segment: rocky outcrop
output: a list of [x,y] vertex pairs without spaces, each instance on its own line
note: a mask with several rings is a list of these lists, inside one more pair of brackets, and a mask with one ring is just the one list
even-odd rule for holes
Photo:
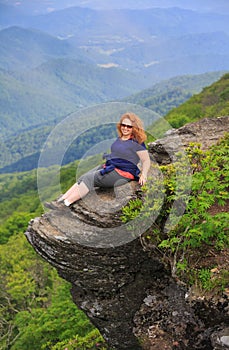
[[[64,210],[53,210],[31,221],[26,234],[29,241],[40,255],[57,269],[60,276],[72,283],[72,296],[76,305],[86,313],[92,322],[100,331],[111,347],[115,349],[141,349],[133,332],[134,325],[133,318],[146,295],[146,290],[151,286],[151,276],[163,275],[167,274],[160,260],[148,257],[143,250],[140,239],[134,239],[131,235],[131,231],[122,230],[122,224],[119,213],[122,206],[127,203],[129,199],[136,196],[138,186],[134,182],[116,189],[116,198],[113,190],[99,190],[88,195],[85,199],[75,204],[73,208]],[[127,241],[123,242],[123,235],[128,235]]]
[[[228,298],[224,296],[210,305],[201,300],[190,299],[186,288],[180,285],[172,278],[161,257],[156,250],[147,251],[142,243],[141,234],[148,228],[143,226],[136,230],[131,226],[125,225],[120,218],[120,210],[129,200],[141,194],[138,186],[135,182],[110,190],[99,190],[90,194],[71,208],[52,210],[31,221],[26,232],[26,237],[36,251],[58,271],[59,275],[72,284],[72,297],[77,306],[85,312],[93,324],[100,330],[110,349],[120,350],[125,349],[133,350],[142,349],[177,349],[182,350],[203,349],[208,350],[219,349],[221,343],[224,347],[227,338],[225,325],[228,321]],[[209,120],[205,130],[206,120],[181,128],[178,133],[187,140],[191,140],[199,131],[207,141],[207,131],[211,129],[212,141],[218,139],[209,125],[223,125],[222,119],[218,118],[216,122]],[[167,148],[166,139],[170,142],[170,156],[175,133],[173,131],[167,138],[159,141],[150,146],[155,158],[160,158],[160,143],[162,151]],[[221,138],[225,127],[219,133]]]
[[149,150],[153,156],[156,161],[161,164],[167,164],[173,161],[175,155],[179,150],[183,150],[191,143],[200,143],[203,150],[207,149],[212,145],[216,143],[224,134],[229,132],[229,115],[224,117],[212,118],[204,118],[197,122],[187,124],[182,127],[178,129],[172,129],[167,132],[164,138],[154,141],[156,142],[149,143]]

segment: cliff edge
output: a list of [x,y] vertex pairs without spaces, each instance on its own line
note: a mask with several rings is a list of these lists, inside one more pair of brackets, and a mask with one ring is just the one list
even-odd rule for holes
[[[178,283],[164,264],[161,255],[155,250],[149,251],[145,249],[141,239],[141,230],[133,233],[130,228],[123,224],[120,218],[121,209],[131,199],[141,195],[138,185],[134,182],[120,187],[115,190],[98,190],[88,195],[85,200],[81,200],[70,209],[62,210],[51,210],[30,222],[26,234],[27,239],[37,252],[42,257],[57,269],[60,276],[72,284],[71,292],[73,300],[78,307],[85,312],[91,321],[100,331],[107,343],[109,348],[118,350],[127,349],[131,350],[144,349],[207,349],[228,349],[228,330],[226,326],[228,321],[228,298],[224,294],[220,299],[207,303],[203,300],[189,300],[186,286]],[[229,117],[204,119],[187,125],[177,130],[173,130],[162,139],[150,144],[149,149],[154,159],[159,163],[165,164],[173,161],[173,156],[180,147],[184,148],[189,142],[199,142],[206,148],[220,139],[225,132],[229,132]]]

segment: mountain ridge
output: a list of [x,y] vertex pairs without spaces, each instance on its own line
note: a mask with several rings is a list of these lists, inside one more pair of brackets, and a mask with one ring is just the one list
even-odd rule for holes
[[[190,54],[188,51],[196,45],[195,51],[201,55],[204,54],[203,50],[205,45],[205,51],[217,54],[220,49],[215,45],[229,34],[228,22],[229,18],[227,14],[222,15],[211,13],[197,13],[193,11],[176,8],[162,9],[162,8],[142,10],[95,10],[77,7],[73,7],[40,16],[33,16],[27,24],[24,22],[20,25],[26,29],[32,28],[45,32],[50,35],[58,37],[66,40],[65,44],[71,43],[74,48],[82,49],[86,57],[91,57],[109,63],[107,58],[116,59],[116,64],[133,70],[134,66],[140,68],[138,61],[139,53],[135,60],[136,48],[141,52],[145,52],[149,57],[143,64],[148,64],[153,61],[160,59],[160,52],[162,52],[167,60],[177,52],[182,51],[178,57],[184,57]],[[221,54],[226,55],[228,44],[221,46]],[[107,56],[110,49],[115,51]],[[135,54],[130,55],[133,48],[135,50]],[[128,66],[128,60],[134,62]],[[127,56],[124,61],[124,51]],[[217,38],[213,39],[214,32]],[[205,38],[202,37],[204,33]]]
[[60,58],[47,61],[35,68],[28,71],[18,72],[10,72],[0,71],[1,79],[0,84],[1,88],[0,95],[1,114],[4,115],[4,119],[0,120],[1,132],[1,136],[9,137],[9,135],[42,122],[52,121],[63,117],[79,108],[85,107],[91,104],[100,103],[116,99],[120,99],[134,92],[138,91],[146,85],[146,81],[144,77],[140,78],[130,72],[114,67],[106,69],[81,60],[66,58]]
[[158,83],[154,84],[152,88],[148,88],[143,90],[124,99],[124,101],[132,103],[136,103],[153,110],[160,115],[164,116],[172,109],[177,107],[194,94],[200,93],[204,86],[210,85],[215,81],[219,80],[227,71],[219,71],[193,75],[187,75],[175,77],[165,80],[163,80]]
[[[212,0],[208,0],[207,4],[194,0],[191,2],[185,3],[181,0],[173,0],[171,6],[171,0],[154,0],[153,5],[151,0],[144,0],[144,2],[140,0],[133,1],[131,0],[127,0],[124,2],[121,0],[111,0],[105,4],[103,0],[87,0],[86,4],[88,8],[97,9],[117,9],[117,8],[121,9],[125,8],[134,9],[145,9],[158,7],[165,8],[169,8],[172,6],[197,11],[206,12],[229,13],[228,7],[225,3],[225,1],[220,0],[216,2]],[[56,11],[65,8],[68,4],[64,5],[62,0],[49,0],[49,8],[45,1],[39,1],[38,3],[24,2],[17,7],[17,11],[19,11],[25,14],[44,14],[50,11]],[[85,7],[85,0],[71,0],[71,6]],[[13,0],[2,0],[3,5],[7,3],[8,7],[12,7]]]
[[[50,59],[64,57],[72,57],[84,59],[86,62],[91,60],[80,48],[75,48],[67,41],[58,38],[45,32],[32,28],[25,28],[15,25],[0,31],[0,39],[1,43],[0,52],[0,67],[8,71],[31,69],[36,67]],[[15,49],[17,53],[15,55]]]
[[[123,100],[124,102],[138,104],[164,116],[172,108],[176,107],[189,98],[195,93],[199,92],[205,86],[217,80],[222,76],[224,72],[218,72],[209,74],[209,73],[198,76],[190,76],[178,77],[156,84],[152,87]],[[58,119],[51,121],[46,120],[44,126],[32,127],[28,125],[29,129],[14,136],[10,137],[5,141],[1,141],[1,147],[4,151],[1,157],[1,167],[0,172],[2,173],[14,171],[24,171],[32,167],[36,168],[41,146],[58,121]],[[84,138],[84,150],[80,145],[73,149],[74,159],[80,158],[85,151],[85,148],[90,147],[90,142],[87,142]],[[107,137],[110,136],[111,131],[109,129]],[[98,139],[98,135],[93,136]],[[72,159],[71,153],[70,158]]]

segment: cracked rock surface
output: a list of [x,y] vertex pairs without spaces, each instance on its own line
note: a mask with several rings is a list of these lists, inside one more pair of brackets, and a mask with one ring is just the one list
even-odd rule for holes
[[[223,330],[228,321],[228,299],[222,300],[220,308],[218,301],[210,304],[197,300],[190,301],[186,299],[187,291],[184,286],[180,286],[171,276],[156,251],[146,251],[141,242],[141,237],[133,237],[122,244],[112,237],[112,229],[114,236],[119,233],[123,234],[117,212],[106,213],[106,227],[104,227],[104,219],[103,215],[96,227],[94,218],[97,214],[98,221],[102,208],[97,204],[94,208],[92,221],[90,222],[88,208],[85,202],[80,208],[80,202],[71,209],[61,210],[51,210],[42,216],[31,221],[26,233],[27,238],[38,253],[47,261],[56,268],[60,276],[72,284],[71,292],[73,300],[78,307],[86,313],[92,323],[100,330],[110,349],[120,350],[124,349],[135,350],[141,349],[152,350],[160,349],[215,350],[227,349],[225,344],[228,340]],[[101,207],[104,200],[104,192],[93,194],[91,200],[100,202]],[[114,194],[109,191],[106,195],[106,201],[114,201]],[[221,325],[221,337],[216,331]],[[131,230],[124,233],[131,235]],[[210,338],[212,333],[212,338],[213,348]],[[121,208],[117,205],[118,213]]]
[[[51,210],[42,216],[31,221],[26,234],[28,240],[39,254],[57,269],[60,276],[72,283],[72,296],[76,305],[86,313],[92,322],[96,326],[112,348],[117,349],[141,349],[138,341],[133,332],[134,324],[133,319],[146,295],[146,290],[151,286],[151,277],[158,274],[166,274],[162,263],[157,259],[149,257],[144,250],[141,244],[140,238],[133,238],[129,230],[124,232],[121,228],[120,221],[117,216],[129,190],[129,199],[137,193],[127,184],[121,190],[123,195],[116,198],[114,207],[111,211],[106,208],[114,199],[114,193],[108,191],[104,200],[104,192],[91,194],[90,201],[97,204],[93,206],[92,220],[90,218],[88,205],[85,201],[81,207],[80,202],[71,209],[61,210]],[[130,236],[126,244],[120,244],[117,239],[122,240],[123,233]]]
[[159,139],[154,142],[149,143],[149,150],[152,155],[157,162],[161,164],[167,164],[173,161],[176,153],[180,150],[184,150],[190,143],[201,143],[201,148],[205,150],[218,141],[227,132],[229,132],[229,116],[224,117],[212,118],[203,118],[197,122],[189,123],[183,126],[178,129],[169,130],[166,134],[164,138]]
[[[139,188],[135,182],[120,187],[115,190],[99,190],[91,193],[72,207],[61,210],[52,210],[31,221],[26,232],[26,237],[38,254],[56,268],[60,276],[71,283],[72,298],[76,305],[85,312],[93,324],[100,330],[110,349],[180,350],[187,349],[217,350],[228,349],[228,299],[225,295],[221,300],[205,301],[186,298],[188,291],[171,277],[170,273],[164,265],[162,258],[157,251],[147,251],[142,244],[141,233],[146,231],[147,227],[141,226],[133,232],[132,226],[124,225],[120,219],[121,208],[132,198],[137,198]],[[186,143],[190,141],[195,142],[203,142],[205,148],[215,142],[229,129],[229,117],[203,120],[196,123],[191,123],[177,131],[173,131],[163,139],[157,141],[149,146],[154,159],[159,163],[166,163],[171,161],[181,139]],[[216,138],[216,128],[218,133]]]

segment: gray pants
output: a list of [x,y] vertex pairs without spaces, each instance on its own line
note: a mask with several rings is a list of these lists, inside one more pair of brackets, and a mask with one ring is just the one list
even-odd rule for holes
[[131,179],[126,178],[117,173],[115,169],[110,172],[106,173],[103,175],[100,174],[100,170],[102,169],[102,165],[97,167],[89,171],[83,175],[78,179],[77,183],[83,182],[87,186],[89,190],[91,190],[96,187],[109,188],[117,186],[123,185],[126,183],[131,181]]

